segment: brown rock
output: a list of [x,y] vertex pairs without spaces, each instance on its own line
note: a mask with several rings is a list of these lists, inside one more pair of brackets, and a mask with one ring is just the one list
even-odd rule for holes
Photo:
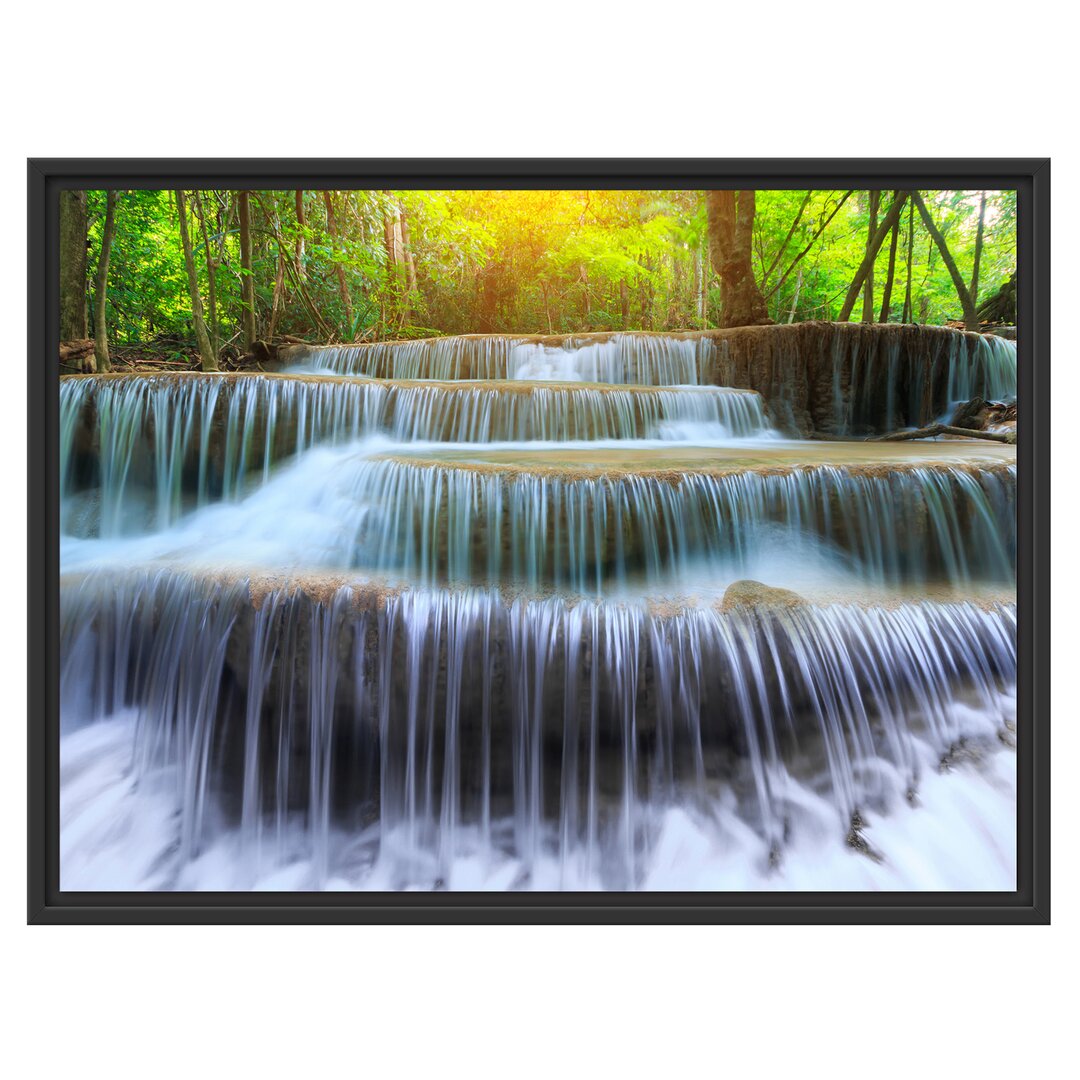
[[788,609],[805,606],[808,602],[798,594],[792,591],[767,585],[750,579],[745,579],[733,583],[726,591],[722,601],[721,610],[725,612],[748,608],[767,609]]

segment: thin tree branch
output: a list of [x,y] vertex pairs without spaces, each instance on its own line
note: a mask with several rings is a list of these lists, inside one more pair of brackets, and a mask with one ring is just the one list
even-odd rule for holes
[[806,246],[794,259],[774,286],[766,294],[766,300],[782,288],[792,271],[807,253],[812,249],[814,245],[849,197],[853,194],[853,190],[847,190],[829,215],[815,232]]

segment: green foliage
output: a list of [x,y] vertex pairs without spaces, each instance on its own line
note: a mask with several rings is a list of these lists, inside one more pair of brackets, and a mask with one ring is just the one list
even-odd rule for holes
[[[304,224],[298,220],[295,191],[252,192],[252,266],[259,333],[345,341],[483,331],[552,332],[625,329],[681,329],[717,325],[719,292],[709,260],[703,191],[348,191],[330,193],[335,228],[331,228],[323,191],[303,192]],[[753,268],[775,321],[835,318],[867,245],[869,192],[759,190],[753,240]],[[109,333],[119,344],[194,337],[174,197],[171,191],[126,191],[118,199],[108,298]],[[202,191],[187,200],[195,259],[205,303],[213,273],[219,343],[236,348],[241,340],[241,259],[235,191]],[[911,289],[914,320],[937,323],[960,318],[960,305],[945,265],[916,213],[912,231]],[[1016,194],[988,192],[979,294],[987,297],[1015,271]],[[966,281],[972,273],[980,192],[944,191],[923,194]],[[902,315],[908,272],[908,212],[900,220],[890,318],[896,322]],[[105,192],[88,192],[90,258],[87,281],[92,284],[104,215]],[[888,267],[888,238],[875,263],[874,311],[880,313]],[[883,217],[894,193],[882,191],[878,219]]]

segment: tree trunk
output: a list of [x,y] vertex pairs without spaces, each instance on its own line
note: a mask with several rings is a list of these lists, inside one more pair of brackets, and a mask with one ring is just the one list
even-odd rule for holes
[[[867,323],[872,323],[874,319],[874,270],[875,262],[871,261],[864,285],[862,322]],[[876,232],[880,195],[880,191],[869,191],[869,218],[866,251],[869,253],[872,240]]]
[[697,313],[700,321],[700,325],[702,329],[706,328],[708,321],[708,293],[711,275],[711,267],[708,263],[707,247],[708,243],[707,230],[697,250],[697,263],[699,270],[699,293],[697,299],[698,309]]
[[755,198],[755,191],[709,191],[706,196],[711,261],[721,283],[721,327],[771,324],[765,301],[755,280],[751,261]]
[[411,247],[411,239],[408,224],[408,216],[403,210],[401,216],[401,226],[403,253],[407,275],[407,289],[410,296],[417,291],[417,278],[415,262]]
[[983,301],[977,312],[980,319],[991,323],[1008,324],[1015,324],[1017,319],[1016,288],[1016,273],[1014,272],[1008,281],[1002,285],[998,291]]
[[205,322],[194,257],[187,222],[187,210],[185,196],[183,190],[175,190],[181,240],[187,274],[192,312],[192,322],[198,348],[202,361],[202,371],[216,371],[218,368],[216,355],[213,350]]
[[212,348],[215,356],[220,355],[221,344],[217,305],[216,286],[216,277],[217,263],[212,253],[210,244],[202,200],[199,191],[194,191],[193,196],[200,227],[200,231],[204,248],[208,275],[208,298],[210,319],[209,330]]
[[892,294],[894,285],[896,258],[899,234],[899,216],[891,232],[891,234],[887,274],[883,294],[880,323],[888,323],[890,314]]
[[981,192],[979,215],[974,253],[973,268],[970,289],[972,307],[978,310],[979,279],[981,258],[983,246],[986,203],[986,191]]
[[794,294],[788,320],[789,324],[794,322],[803,278],[803,272],[801,267],[799,267]]
[[682,321],[684,282],[685,276],[683,264],[679,250],[674,250],[671,257],[672,267],[672,276],[671,293],[669,298],[667,324],[668,329],[678,329],[683,325]]
[[60,320],[59,332],[61,341],[86,340],[88,335],[87,320],[87,225],[86,192],[81,190],[62,190],[59,196]]
[[629,289],[625,279],[620,280],[620,295],[621,311],[622,329],[629,329],[630,307]]
[[912,198],[948,269],[961,304],[966,329],[974,331],[979,330],[979,320],[969,291],[947,246],[945,238],[935,224],[919,192],[912,192]]
[[96,371],[100,373],[111,371],[111,365],[108,346],[106,315],[108,274],[112,243],[115,232],[115,214],[116,194],[115,190],[108,190],[107,195],[106,214],[95,282],[95,351]]
[[908,229],[906,263],[906,277],[905,296],[901,321],[905,324],[911,323],[913,318],[912,297],[913,242],[914,238],[914,201],[910,199],[908,209]]
[[871,271],[878,252],[885,238],[898,220],[907,197],[906,193],[897,192],[888,212],[879,225],[867,248],[865,255],[848,290],[838,318],[842,322],[849,321],[854,306],[862,289],[866,277]]
[[249,193],[241,190],[238,195],[240,234],[243,331],[246,347],[250,350],[257,338],[250,219]]
[[295,264],[300,277],[304,277],[305,234],[306,222],[304,203],[304,190],[295,190],[295,203],[296,217],[298,229],[295,244]]
[[353,331],[354,323],[352,306],[345,269],[341,258],[344,252],[340,250],[338,230],[331,193],[325,190],[323,194],[327,217],[327,223],[328,231],[335,254],[335,269],[347,326],[346,335],[350,341],[354,335]]
[[[388,300],[386,306],[385,323],[397,326],[400,322],[402,311],[402,295],[404,284],[401,245],[400,212],[396,206],[387,206],[383,213],[384,243],[386,254]],[[489,278],[489,272],[485,271],[481,279],[482,312],[487,311],[486,303],[492,302],[493,293],[489,296],[493,283]],[[385,190],[385,194],[389,199],[392,193]]]
[[405,275],[405,287],[401,322],[403,326],[412,322],[412,303],[417,287],[417,279],[415,263],[411,250],[411,240],[409,231],[407,214],[401,210],[400,217],[401,243],[402,258]]
[[285,257],[279,242],[278,249],[277,269],[272,297],[271,312],[266,336],[268,341],[273,341],[278,319],[284,282],[285,266]]
[[[647,274],[643,273],[639,278],[639,301],[641,330],[652,330],[652,291]],[[639,257],[639,263],[651,276],[651,259],[647,256]]]

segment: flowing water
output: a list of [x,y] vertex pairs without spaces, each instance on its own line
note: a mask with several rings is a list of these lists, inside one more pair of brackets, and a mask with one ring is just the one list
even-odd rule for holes
[[[798,336],[798,325],[780,329],[796,333],[774,335],[764,350],[769,362],[756,371],[737,341],[711,332],[674,334],[632,333],[539,338],[479,335],[322,348],[309,351],[298,370],[327,375],[408,380],[516,380],[581,381],[611,385],[698,386],[722,383],[750,387],[767,395],[776,422],[789,429],[796,425],[792,408],[798,385],[829,402],[827,410],[817,409],[819,426],[833,435],[863,434],[925,424],[977,395],[992,401],[1012,401],[1016,395],[1016,343],[997,336],[902,328],[833,326],[814,339]],[[822,359],[806,355],[807,347],[823,350]]]
[[[707,361],[700,336],[617,335],[600,343],[468,338],[323,350],[312,366],[338,375],[69,378],[61,386],[61,882],[63,888],[369,889],[1012,888],[1015,874],[1015,451],[969,442],[869,444],[785,440],[756,393],[694,384]],[[799,593],[779,593],[734,583],[749,577]]]
[[318,349],[307,362],[314,370],[346,375],[407,379],[457,380],[461,379],[581,381],[610,384],[661,385],[698,385],[716,355],[712,340],[696,335],[615,334],[597,339],[587,337],[544,340],[498,336],[473,335],[406,342],[392,342]]
[[[243,495],[253,472],[258,483],[266,483],[273,466],[318,444],[342,444],[380,433],[397,442],[487,443],[532,440],[546,442],[650,439],[684,440],[764,437],[770,431],[758,394],[715,387],[649,389],[527,384],[508,393],[504,387],[465,382],[328,381],[276,376],[221,377],[210,380],[191,375],[68,378],[61,386],[61,500],[66,505],[77,488],[91,484],[101,491],[101,535],[118,535],[132,527],[139,532],[149,504],[155,526],[170,525],[192,506]],[[94,448],[89,466],[82,461],[79,446]]]

